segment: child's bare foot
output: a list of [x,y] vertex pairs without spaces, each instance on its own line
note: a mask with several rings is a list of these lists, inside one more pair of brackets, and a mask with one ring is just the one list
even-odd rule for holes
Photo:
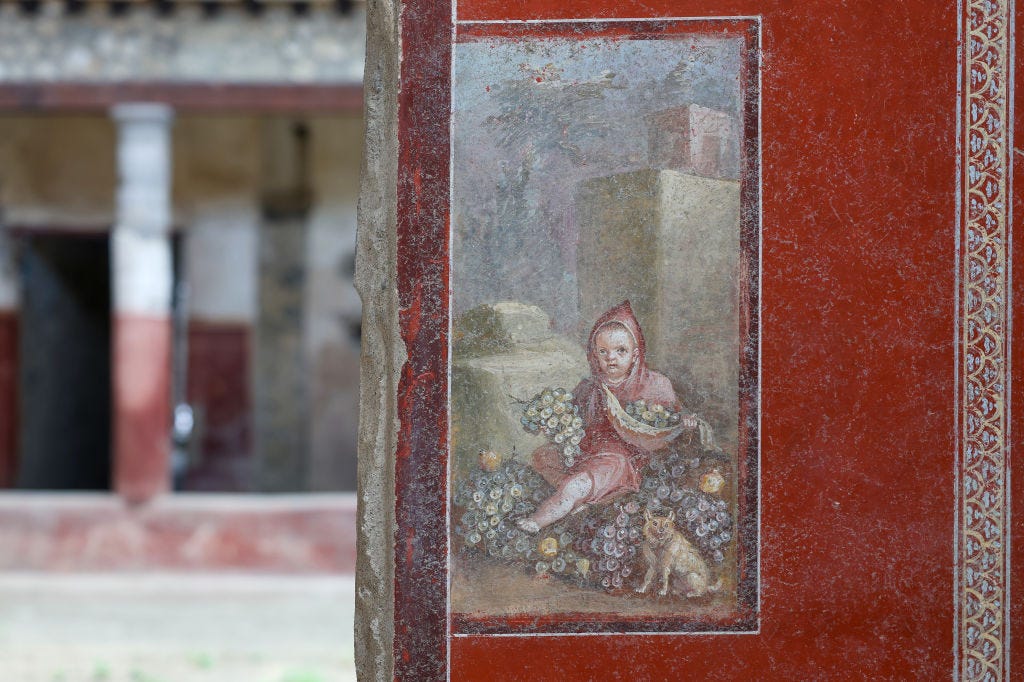
[[535,521],[529,518],[522,518],[517,521],[517,526],[525,532],[533,534],[539,532],[540,528],[539,524]]

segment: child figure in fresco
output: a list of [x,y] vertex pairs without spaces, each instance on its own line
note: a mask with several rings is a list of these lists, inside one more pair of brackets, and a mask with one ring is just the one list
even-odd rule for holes
[[[604,313],[595,324],[588,339],[587,354],[592,376],[582,380],[574,390],[574,402],[579,405],[585,422],[585,436],[580,445],[581,452],[575,464],[568,469],[562,464],[559,447],[551,444],[540,447],[533,454],[533,467],[557,489],[531,516],[519,520],[518,525],[524,531],[534,533],[589,504],[608,502],[621,494],[639,491],[640,472],[649,460],[649,453],[623,439],[611,423],[603,387],[607,387],[622,405],[642,399],[649,404],[659,404],[678,412],[680,406],[669,379],[646,366],[646,348],[642,332],[627,300]],[[680,424],[689,429],[697,426],[696,416],[682,417]]]

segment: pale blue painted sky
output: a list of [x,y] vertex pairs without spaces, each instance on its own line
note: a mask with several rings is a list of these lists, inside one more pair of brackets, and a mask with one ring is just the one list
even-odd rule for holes
[[[575,229],[572,206],[576,186],[583,180],[649,167],[645,115],[682,104],[698,104],[740,117],[740,74],[743,45],[742,38],[682,34],[659,39],[524,39],[494,38],[455,44],[453,59],[453,205],[455,314],[484,302],[511,298],[537,304],[550,313],[561,331],[576,332],[580,326],[576,304]],[[739,139],[733,141],[736,162],[726,169],[726,176],[738,176]]]

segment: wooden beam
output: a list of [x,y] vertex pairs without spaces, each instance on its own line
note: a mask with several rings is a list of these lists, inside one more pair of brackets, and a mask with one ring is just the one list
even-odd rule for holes
[[180,113],[361,113],[363,105],[362,84],[290,84],[274,83],[260,84],[181,82],[122,82],[100,83],[64,82],[44,83],[0,83],[0,114],[26,111],[59,113],[74,112],[105,112],[115,104],[127,102],[150,102],[167,104]]

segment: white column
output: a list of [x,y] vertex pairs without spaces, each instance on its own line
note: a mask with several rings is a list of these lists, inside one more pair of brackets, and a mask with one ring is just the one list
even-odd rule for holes
[[171,326],[170,311],[173,281],[171,245],[169,235],[171,223],[171,126],[174,114],[168,106],[157,104],[124,104],[113,107],[112,115],[118,126],[118,183],[115,225],[111,237],[114,322],[113,335],[114,443],[114,488],[132,502],[141,502],[168,490],[170,484],[169,448],[171,368]]

